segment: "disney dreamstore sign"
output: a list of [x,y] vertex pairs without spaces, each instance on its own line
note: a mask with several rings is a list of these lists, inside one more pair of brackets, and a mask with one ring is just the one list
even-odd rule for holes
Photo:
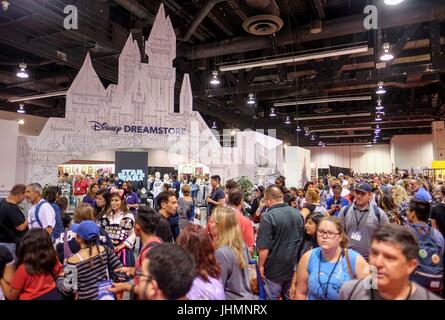
[[95,131],[108,131],[113,132],[117,135],[119,132],[130,133],[149,134],[172,135],[186,135],[186,129],[184,128],[165,127],[157,126],[140,126],[130,125],[118,126],[114,126],[105,122],[101,123],[96,121],[88,121],[91,125],[91,129]]

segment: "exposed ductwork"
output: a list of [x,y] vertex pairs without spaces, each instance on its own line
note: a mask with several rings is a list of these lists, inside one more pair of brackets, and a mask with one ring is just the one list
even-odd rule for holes
[[[301,42],[306,42],[331,38],[363,32],[368,32],[363,25],[364,14],[360,14],[344,18],[333,19],[324,21],[323,32],[316,34],[310,34],[310,26],[301,27],[297,31],[288,29],[277,34],[277,44],[280,46]],[[184,47],[177,52],[177,56],[184,56],[191,60],[203,59],[211,57],[270,48],[271,42],[269,37],[247,36],[230,39],[220,42],[203,45]],[[445,17],[445,3],[426,4],[417,4],[414,6],[407,6],[399,9],[396,15],[390,10],[383,8],[379,9],[379,29],[389,28],[435,20],[443,20]]]
[[247,5],[255,10],[255,15],[248,18],[243,22],[243,27],[245,31],[251,34],[256,35],[270,35],[275,33],[279,31],[282,27],[284,23],[280,17],[280,11],[278,6],[274,0],[246,0]]
[[207,16],[216,4],[227,0],[209,0],[197,15],[189,28],[185,34],[183,38],[183,41],[188,41],[201,23]]
[[112,0],[136,16],[141,19],[148,20],[152,24],[154,20],[154,16],[142,5],[137,1],[135,0]]

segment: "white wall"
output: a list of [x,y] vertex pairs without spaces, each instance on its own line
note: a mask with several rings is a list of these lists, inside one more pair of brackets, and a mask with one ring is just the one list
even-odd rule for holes
[[9,191],[16,182],[16,178],[17,146],[19,127],[17,121],[13,120],[12,121],[0,119],[0,149],[2,153],[0,157],[0,166],[1,170],[0,179],[0,196],[4,196],[4,192]]
[[381,173],[391,173],[391,166],[390,145],[375,145],[371,147],[367,147],[363,145],[351,145],[349,146],[328,146],[324,148],[318,147],[310,147],[311,153],[311,162],[315,162],[318,168],[328,168],[329,165],[350,168],[357,173],[372,173],[376,172]]
[[425,167],[430,168],[433,157],[433,139],[432,135],[399,135],[393,137],[391,140],[391,163],[394,169],[397,167],[402,170],[405,169],[410,170],[411,168],[415,169],[420,168],[420,169]]
[[310,170],[311,152],[310,150],[294,146],[290,146],[285,148],[284,153],[284,174],[286,178],[286,185],[290,187],[295,187],[302,188],[307,181],[310,180]]

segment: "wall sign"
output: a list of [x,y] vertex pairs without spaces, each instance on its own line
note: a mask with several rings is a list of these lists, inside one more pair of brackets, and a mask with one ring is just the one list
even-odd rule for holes
[[115,161],[116,173],[119,178],[124,181],[131,181],[136,188],[139,182],[146,184],[147,179],[148,159],[148,152],[131,152],[115,151]]

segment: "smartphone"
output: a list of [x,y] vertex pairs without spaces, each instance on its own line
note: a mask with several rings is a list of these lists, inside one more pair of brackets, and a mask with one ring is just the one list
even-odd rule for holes
[[124,273],[114,273],[113,280],[113,282],[117,283],[124,282],[128,282],[130,280],[128,275]]

